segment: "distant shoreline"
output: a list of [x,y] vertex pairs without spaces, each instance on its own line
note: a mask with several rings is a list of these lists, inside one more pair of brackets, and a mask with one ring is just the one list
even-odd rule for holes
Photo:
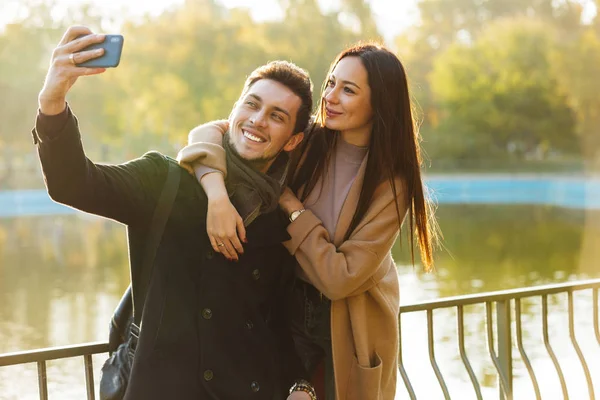
[[[482,204],[513,205],[521,204],[554,206],[575,209],[600,209],[600,175],[586,176],[582,174],[532,173],[487,173],[441,174],[427,174],[425,180],[433,199],[439,204],[468,204],[473,205]],[[0,218],[75,214],[80,212],[54,202],[50,199],[45,189],[32,189],[30,190],[10,190],[0,191]]]

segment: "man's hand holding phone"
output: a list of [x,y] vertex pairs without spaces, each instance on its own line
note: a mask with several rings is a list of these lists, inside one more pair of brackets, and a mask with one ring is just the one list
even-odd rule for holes
[[68,92],[80,76],[101,74],[107,69],[103,67],[87,67],[77,65],[100,57],[106,52],[103,47],[98,48],[86,49],[87,47],[103,43],[105,39],[105,34],[94,34],[89,28],[81,26],[73,26],[66,31],[58,45],[53,52],[49,67],[43,87],[38,96],[39,108],[42,113],[48,115],[55,115],[61,113],[66,108],[66,96]]

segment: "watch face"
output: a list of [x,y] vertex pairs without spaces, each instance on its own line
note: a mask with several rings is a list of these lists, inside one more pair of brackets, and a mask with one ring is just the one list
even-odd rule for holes
[[290,215],[290,221],[294,222],[293,221],[305,210],[301,209],[303,210],[299,210],[293,211]]

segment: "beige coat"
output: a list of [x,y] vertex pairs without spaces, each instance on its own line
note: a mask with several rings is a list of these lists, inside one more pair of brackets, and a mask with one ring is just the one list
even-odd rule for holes
[[[391,256],[391,249],[399,233],[395,202],[389,182],[382,183],[376,190],[372,202],[365,215],[348,240],[342,241],[357,206],[366,168],[366,156],[341,210],[333,241],[319,219],[309,210],[300,215],[287,229],[292,239],[284,244],[291,254],[295,256],[301,267],[315,287],[331,300],[331,322],[333,357],[337,400],[394,400],[396,390],[399,343],[398,317],[399,309],[399,287],[397,271]],[[216,162],[210,166],[210,160],[215,158],[209,147],[197,143],[181,153],[179,160],[186,163],[199,158],[208,166],[221,170],[223,165]],[[215,135],[202,135],[197,129],[190,134],[190,140],[214,141]],[[403,186],[397,180],[398,199],[404,199]],[[399,200],[400,212],[405,215],[409,206]]]

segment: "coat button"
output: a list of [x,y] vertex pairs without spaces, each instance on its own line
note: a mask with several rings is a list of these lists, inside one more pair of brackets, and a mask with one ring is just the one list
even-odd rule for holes
[[206,308],[202,310],[202,317],[207,320],[212,318],[212,310],[210,308]]
[[246,328],[249,330],[251,330],[253,327],[254,326],[252,321],[251,320],[247,320],[246,323]]
[[214,257],[214,251],[211,249],[209,249],[206,253],[205,255],[206,259],[210,260],[211,259]]
[[256,270],[253,270],[252,275],[253,279],[255,280],[259,280],[260,278],[260,271],[258,269],[254,269]]
[[214,375],[212,370],[205,370],[203,376],[206,381],[209,381],[213,379]]
[[251,384],[251,390],[254,392],[258,392],[260,389],[259,383],[255,381],[254,380]]

